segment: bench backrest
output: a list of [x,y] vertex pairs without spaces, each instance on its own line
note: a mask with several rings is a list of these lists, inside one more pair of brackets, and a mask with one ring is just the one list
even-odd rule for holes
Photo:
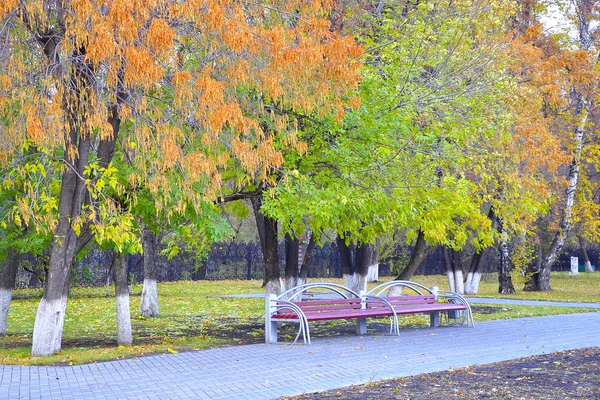
[[347,310],[352,310],[361,309],[362,305],[362,300],[359,298],[352,298],[350,299],[338,299],[316,300],[309,300],[294,302],[294,304],[300,307],[305,312],[337,312]]
[[[435,303],[435,295],[431,294],[432,295],[417,295],[413,296],[411,295],[383,297],[386,300],[394,307],[405,306],[410,306],[422,304],[431,304]],[[367,307],[376,306],[381,306],[381,303],[374,299],[367,298]]]
[[[306,312],[337,312],[347,310],[354,310],[363,308],[363,303],[361,298],[353,298],[349,299],[330,299],[308,300],[292,302]],[[431,304],[435,303],[435,295],[418,295],[412,296],[405,295],[399,296],[384,297],[384,299],[394,307],[405,306],[412,306],[422,304]],[[385,303],[375,298],[366,298],[366,308],[388,307]],[[277,305],[283,305],[281,302]]]

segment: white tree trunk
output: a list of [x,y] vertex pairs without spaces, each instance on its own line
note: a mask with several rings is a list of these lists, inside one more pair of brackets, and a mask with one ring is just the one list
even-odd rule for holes
[[133,341],[132,334],[132,329],[130,311],[130,299],[128,287],[127,265],[126,264],[123,255],[115,253],[113,255],[113,268],[115,276],[116,311],[117,313],[117,341],[118,345],[131,345]]
[[158,298],[157,281],[154,279],[144,279],[143,288],[141,297],[140,310],[140,315],[146,317],[155,317],[159,316],[159,307]]
[[450,291],[455,292],[455,282],[454,275],[453,271],[448,270],[446,273]]
[[6,335],[7,327],[8,315],[17,276],[17,273],[20,260],[20,256],[18,252],[13,249],[9,248],[7,252],[7,256],[0,266],[0,336]]
[[459,269],[454,271],[455,286],[454,284],[455,289],[454,291],[459,294],[464,294],[464,282],[463,271]]
[[67,296],[62,296],[62,298],[50,301],[46,300],[46,298],[42,297],[37,311],[32,340],[32,356],[50,356],[61,350],[61,342],[65,316]]
[[130,313],[129,302],[129,294],[119,294],[116,299],[117,321],[117,341],[118,345],[131,345],[133,341],[132,334],[132,329]]
[[593,270],[592,265],[590,261],[589,260],[585,262],[585,272],[594,272],[594,268]]
[[465,294],[478,294],[478,289],[480,284],[481,278],[481,274],[480,272],[476,272],[474,273],[469,273],[467,279],[465,287]]
[[474,272],[468,272],[466,281],[465,286],[465,293],[468,294],[472,294],[471,292],[472,288]]
[[401,286],[392,286],[388,291],[388,296],[401,296],[403,292],[403,287]]
[[6,335],[7,329],[8,314],[12,297],[13,291],[12,289],[8,289],[0,288],[0,336]]
[[281,292],[283,292],[293,288],[297,286],[298,282],[298,280],[294,279],[282,279],[281,282]]
[[478,290],[480,285],[481,279],[482,274],[480,272],[476,272],[474,275],[471,288],[471,294],[478,294]]
[[281,277],[280,279],[274,280],[270,280],[266,282],[265,289],[267,294],[274,294],[279,295],[282,291],[282,287],[284,287]]
[[368,270],[367,277],[367,281],[370,282],[377,282],[379,279],[379,263],[374,263],[376,264],[369,265]]
[[143,249],[144,253],[143,257],[144,269],[144,283],[141,297],[140,308],[140,315],[146,317],[159,317],[159,308],[155,261],[156,257],[156,249],[158,238],[156,234],[147,228],[143,232],[142,237]]
[[361,291],[366,291],[367,285],[367,276],[360,275],[359,273],[354,273],[348,274],[343,275],[344,282],[344,286],[358,293]]

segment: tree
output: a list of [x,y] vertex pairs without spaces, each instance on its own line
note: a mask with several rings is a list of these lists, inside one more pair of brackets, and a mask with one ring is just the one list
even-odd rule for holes
[[[260,125],[261,120],[269,122],[276,133],[289,134],[289,145],[303,147],[294,138],[286,119],[265,108],[263,99],[277,107],[322,112],[341,107],[346,91],[342,82],[352,83],[357,81],[351,56],[359,51],[352,40],[331,33],[322,16],[325,10],[320,3],[285,2],[245,5],[232,2],[189,2],[157,1],[100,5],[88,1],[48,2],[30,0],[26,2],[5,1],[0,8],[1,25],[13,36],[10,64],[3,82],[13,82],[5,92],[17,97],[22,104],[20,118],[9,119],[8,134],[17,144],[29,139],[49,157],[56,157],[62,161],[58,205],[58,219],[53,230],[54,242],[50,260],[50,277],[36,317],[32,355],[49,355],[60,349],[68,289],[68,279],[78,240],[87,226],[98,241],[111,241],[120,251],[137,241],[131,220],[115,200],[108,198],[93,198],[92,193],[102,192],[97,183],[104,182],[118,190],[118,180],[108,178],[115,149],[133,147],[137,148],[136,172],[130,175],[130,185],[145,181],[153,195],[169,184],[163,173],[175,169],[181,170],[180,187],[169,196],[180,196],[180,202],[168,199],[167,203],[182,205],[196,198],[213,199],[221,192],[221,174],[233,156],[250,176],[265,177],[264,170],[281,165],[281,154]],[[125,121],[133,122],[126,133],[121,128]],[[157,210],[167,201],[156,197]]]
[[[481,278],[481,271],[482,261],[487,260],[491,246],[481,249],[477,249],[473,255],[467,273],[467,277],[465,283],[465,294],[477,294]],[[493,228],[497,228],[498,220],[494,212],[494,208],[490,207],[488,214],[490,220]]]
[[[588,117],[594,110],[597,93],[597,75],[595,68],[597,61],[592,22],[597,11],[594,2],[584,1],[555,2],[569,13],[576,28],[576,37],[574,41],[570,40],[568,35],[550,37],[543,35],[541,25],[537,24],[532,13],[528,12],[531,18],[528,24],[522,30],[521,43],[518,60],[522,63],[524,82],[523,86],[533,94],[538,110],[534,110],[523,120],[530,121],[531,115],[537,115],[544,126],[540,127],[555,136],[554,142],[560,143],[555,152],[562,154],[561,160],[568,159],[567,173],[562,182],[555,190],[555,199],[550,216],[556,215],[555,223],[550,223],[549,243],[541,250],[539,262],[532,263],[528,270],[529,277],[525,290],[550,291],[550,270],[565,242],[573,221],[573,213],[576,195],[579,185],[584,137],[589,128]],[[558,168],[549,172],[554,175],[559,172]],[[538,236],[544,237],[539,231]]]
[[[0,256],[3,260],[0,270],[0,335],[6,333],[9,310],[16,278],[22,254],[39,255],[47,248],[50,238],[46,233],[51,222],[55,206],[52,193],[55,187],[45,171],[53,169],[53,163],[40,157],[38,151],[28,142],[22,143],[7,130],[12,119],[19,117],[19,99],[9,95],[11,88],[25,83],[20,76],[16,81],[11,81],[10,76],[4,73],[0,75],[0,204]],[[10,64],[10,51],[15,45],[10,35],[2,34],[0,41],[0,71],[8,71]],[[32,188],[37,188],[36,197],[25,194]],[[28,212],[31,207],[36,212]]]
[[117,326],[117,341],[118,345],[131,345],[133,341],[129,302],[128,273],[127,265],[123,254],[117,251],[113,251],[112,269],[114,274],[116,302]]
[[[15,150],[7,159],[5,166],[0,176],[2,183],[0,190],[0,257],[3,261],[0,271],[0,302],[2,306],[0,310],[0,331],[5,333],[9,309],[16,277],[21,263],[22,256],[26,254],[36,258],[43,258],[51,241],[51,237],[48,233],[48,229],[55,217],[56,205],[52,197],[56,187],[52,181],[52,175],[46,175],[47,170],[53,171],[52,163],[48,163],[41,159],[35,149],[29,149],[23,152]],[[27,191],[32,188],[38,188],[35,196],[28,195]],[[44,271],[44,265],[39,271]]]
[[20,255],[15,249],[9,249],[5,258],[2,263],[0,273],[0,336],[6,335],[7,327],[8,314],[12,297],[12,295],[20,259]]
[[[502,102],[508,117],[509,134],[498,135],[496,140],[485,143],[481,157],[474,158],[471,175],[478,188],[483,201],[492,207],[497,218],[500,260],[499,289],[500,293],[513,293],[514,289],[510,277],[510,254],[508,246],[512,236],[518,241],[529,241],[541,251],[546,240],[541,227],[553,218],[559,219],[572,212],[565,208],[564,181],[561,175],[565,164],[573,162],[572,142],[569,136],[561,133],[572,125],[572,118],[567,115],[574,109],[570,101],[571,85],[586,75],[580,73],[586,68],[576,71],[569,66],[574,64],[573,52],[565,52],[559,38],[546,36],[542,33],[543,28],[536,19],[540,11],[540,5],[533,1],[519,2],[520,7],[511,24],[512,31],[505,39],[507,56],[515,61],[506,67],[513,79]],[[544,275],[549,279],[549,266],[542,267],[543,254],[538,262],[531,264],[529,271],[532,280],[537,279],[536,271],[545,271]],[[547,241],[556,244],[552,239],[561,237],[554,235]]]
[[159,314],[159,308],[157,284],[156,263],[155,263],[158,235],[147,228],[143,230],[143,238],[142,236],[143,249],[144,281],[140,304],[140,316],[147,317],[157,317]]
[[461,248],[473,232],[483,242],[490,241],[491,223],[481,212],[482,200],[473,194],[474,184],[468,175],[471,159],[480,151],[477,143],[494,137],[507,112],[499,104],[510,77],[505,73],[502,58],[505,3],[484,1],[424,2],[369,3],[363,6],[348,5],[347,9],[358,14],[361,18],[349,19],[342,15],[337,21],[341,29],[355,29],[358,38],[366,47],[366,65],[363,71],[360,108],[348,113],[341,128],[326,120],[305,119],[302,133],[309,145],[307,154],[296,164],[286,165],[289,185],[281,187],[274,197],[265,200],[264,210],[291,227],[301,226],[305,220],[317,237],[327,229],[333,229],[350,244],[360,247],[374,243],[381,234],[409,228],[408,241],[422,235],[427,242]]
[[414,275],[421,264],[433,248],[425,239],[424,234],[421,230],[418,230],[417,237],[415,241],[414,247],[407,265],[399,274],[396,278],[396,280],[411,280],[412,276]]

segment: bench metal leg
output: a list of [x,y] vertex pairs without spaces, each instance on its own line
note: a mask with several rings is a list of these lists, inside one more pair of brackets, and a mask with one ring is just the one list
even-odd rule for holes
[[265,323],[265,333],[266,343],[268,344],[272,344],[277,343],[277,322],[269,321]]
[[430,313],[430,326],[433,327],[439,327],[440,325],[440,316],[439,312],[434,312]]
[[462,320],[464,319],[463,315],[463,311],[457,310],[455,311],[448,311],[447,316],[448,316],[448,320],[452,319],[454,320],[458,320],[458,319]]
[[366,318],[357,318],[356,321],[356,334],[359,335],[364,335],[367,333]]

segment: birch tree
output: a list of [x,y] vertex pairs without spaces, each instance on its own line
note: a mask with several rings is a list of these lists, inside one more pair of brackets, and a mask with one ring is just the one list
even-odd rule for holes
[[525,48],[530,50],[522,54],[525,61],[529,63],[528,86],[536,91],[542,102],[540,109],[543,119],[549,130],[564,140],[562,150],[566,152],[568,159],[568,166],[563,185],[557,188],[555,207],[556,222],[550,225],[553,229],[549,242],[544,248],[537,263],[533,263],[528,270],[529,277],[525,290],[546,291],[550,290],[550,272],[566,240],[572,225],[576,194],[579,186],[582,156],[586,136],[589,132],[588,116],[595,112],[596,98],[598,94],[597,51],[595,40],[595,22],[598,15],[597,4],[592,1],[575,1],[555,2],[572,24],[573,30],[562,36],[562,42],[543,37],[540,25],[533,24],[526,32]]

